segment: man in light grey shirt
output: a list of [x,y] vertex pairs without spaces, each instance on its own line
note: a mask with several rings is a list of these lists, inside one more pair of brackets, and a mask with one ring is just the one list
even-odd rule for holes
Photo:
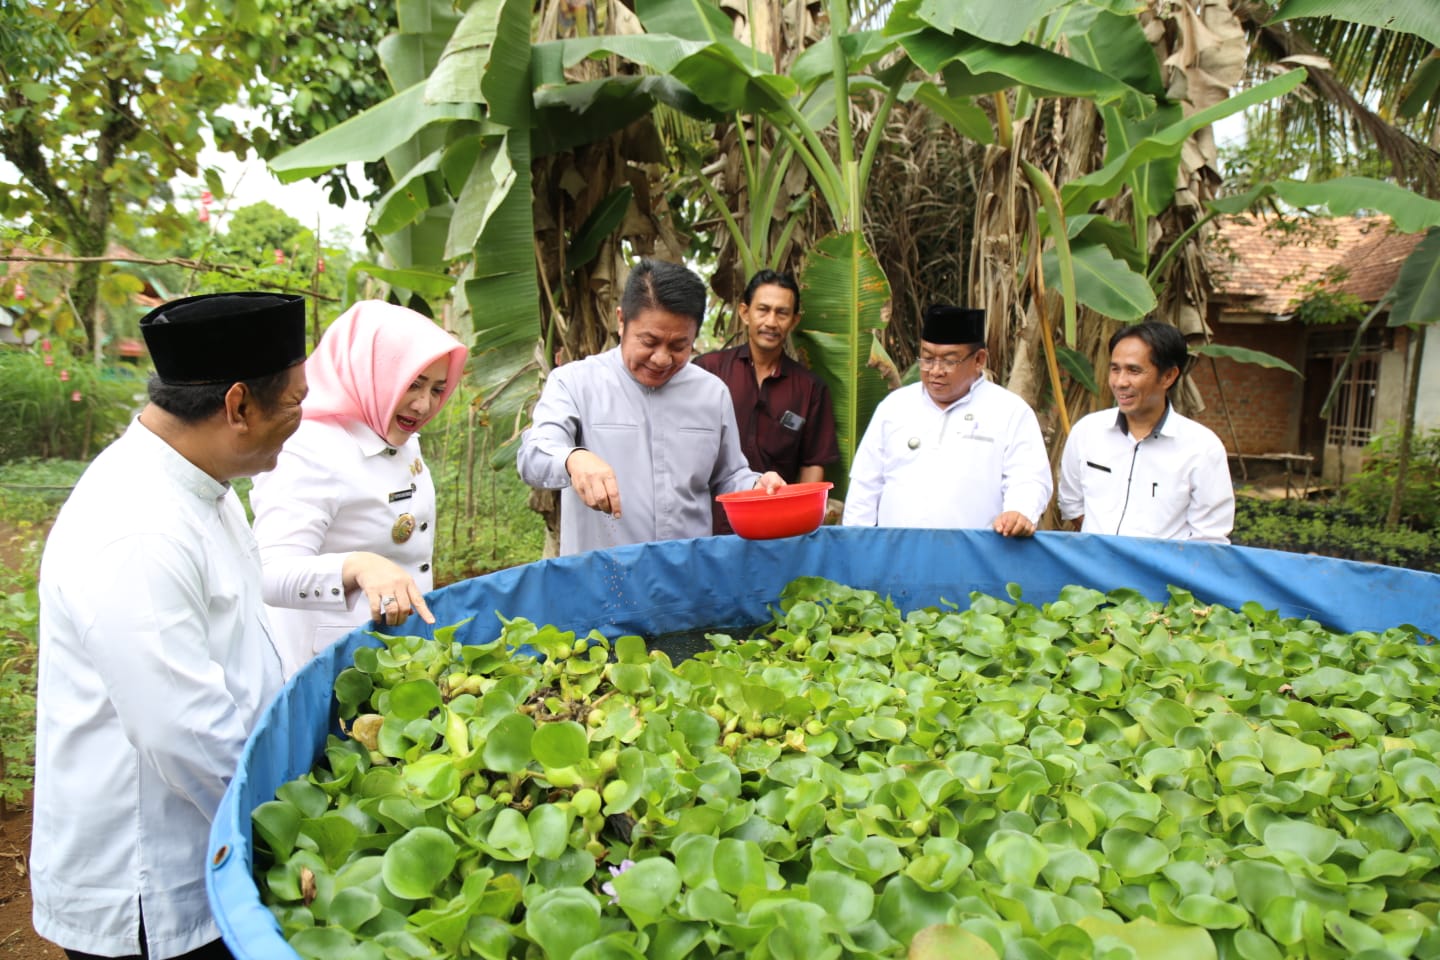
[[688,363],[705,308],[705,285],[693,272],[677,264],[643,258],[629,275],[619,309],[620,345],[606,352],[558,367],[549,375],[517,455],[518,473],[527,484],[542,489],[561,489],[560,555],[639,542],[706,536],[712,531],[711,499],[715,494],[761,487],[772,492],[785,484],[779,474],[752,471],[741,449],[733,407],[722,380]]

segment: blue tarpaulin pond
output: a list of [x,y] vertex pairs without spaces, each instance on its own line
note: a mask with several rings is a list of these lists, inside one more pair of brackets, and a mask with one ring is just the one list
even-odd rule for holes
[[[1201,601],[1236,608],[1248,601],[1345,632],[1411,625],[1432,637],[1440,632],[1440,575],[1250,548],[1047,532],[1025,540],[1007,540],[987,531],[936,531],[825,527],[802,538],[749,542],[732,536],[639,545],[529,564],[448,586],[428,599],[440,626],[473,617],[456,635],[463,642],[488,642],[498,631],[497,613],[584,633],[596,627],[611,637],[634,632],[649,637],[701,628],[765,622],[784,585],[798,576],[816,576],[889,595],[902,610],[935,605],[943,599],[965,607],[972,591],[1004,597],[1008,583],[1019,584],[1028,602],[1052,601],[1067,584],[1108,591],[1125,587],[1162,600],[1170,584],[1189,590]],[[295,956],[260,897],[253,875],[251,811],[274,796],[278,786],[308,771],[323,752],[326,736],[336,730],[333,683],[360,646],[379,642],[358,629],[305,667],[277,696],[251,736],[211,830],[208,887],[212,907],[225,941],[237,958],[256,960]],[[395,632],[428,634],[430,628],[414,617]]]

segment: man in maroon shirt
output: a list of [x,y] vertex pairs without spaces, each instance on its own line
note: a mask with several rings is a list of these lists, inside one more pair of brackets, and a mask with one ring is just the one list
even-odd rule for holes
[[[752,469],[762,472],[774,470],[789,483],[823,480],[824,466],[839,459],[832,406],[826,385],[815,375],[784,353],[784,343],[799,320],[799,289],[793,277],[767,269],[752,276],[737,310],[748,339],[745,345],[698,356],[691,362],[722,379],[729,389],[734,405],[742,449]],[[731,533],[722,510],[715,505],[715,533]]]

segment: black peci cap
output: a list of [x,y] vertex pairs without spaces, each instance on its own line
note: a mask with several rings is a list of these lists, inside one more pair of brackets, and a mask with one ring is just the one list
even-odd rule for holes
[[305,360],[305,304],[302,296],[251,292],[198,295],[176,300],[155,308],[140,321],[140,327],[160,381],[173,385],[225,384],[276,374]]
[[985,340],[985,311],[942,304],[936,304],[927,308],[924,315],[920,340],[943,345],[962,344],[983,344]]

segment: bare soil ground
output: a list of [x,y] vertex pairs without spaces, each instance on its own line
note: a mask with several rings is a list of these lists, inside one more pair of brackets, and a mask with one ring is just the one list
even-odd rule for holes
[[26,804],[19,808],[8,808],[0,821],[0,957],[30,960],[64,960],[64,951],[37,935],[32,925],[28,862],[31,832],[31,813],[28,798]]
[[[24,958],[28,960],[65,960],[63,951],[37,934],[32,926],[28,861],[31,838],[31,803],[28,794],[22,806],[6,806],[0,813],[0,958]],[[23,535],[11,525],[0,520],[0,563],[12,568],[21,562],[26,538],[43,535],[44,531],[31,531]]]

